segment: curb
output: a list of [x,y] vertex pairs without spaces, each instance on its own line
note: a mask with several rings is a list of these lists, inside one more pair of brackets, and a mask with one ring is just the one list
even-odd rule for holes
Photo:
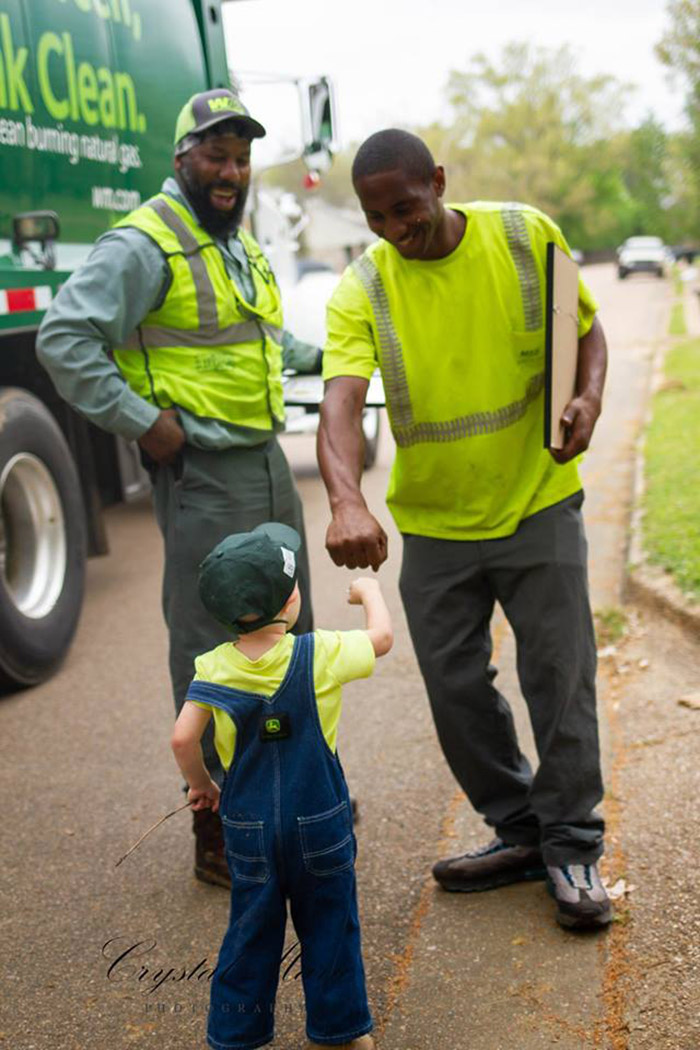
[[[663,366],[669,343],[668,337],[664,337],[654,353],[647,399],[647,408],[636,444],[636,448],[629,550],[623,585],[623,600],[637,603],[651,611],[662,615],[685,630],[695,642],[700,641],[700,604],[693,602],[682,592],[669,573],[651,564],[644,549],[642,531],[643,515],[643,498],[645,490],[645,440],[652,413],[652,399],[664,379]],[[683,298],[688,327],[688,337],[700,335],[700,289],[695,295],[688,287]]]

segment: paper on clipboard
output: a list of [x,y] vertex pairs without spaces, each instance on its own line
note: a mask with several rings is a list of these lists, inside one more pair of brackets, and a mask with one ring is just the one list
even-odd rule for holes
[[578,267],[568,254],[550,241],[547,246],[546,319],[546,337],[544,447],[548,448],[561,449],[565,442],[564,428],[561,424],[562,413],[575,394],[578,357]]

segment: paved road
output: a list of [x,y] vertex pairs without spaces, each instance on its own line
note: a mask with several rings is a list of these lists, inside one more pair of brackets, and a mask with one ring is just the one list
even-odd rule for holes
[[[0,703],[4,842],[0,863],[4,897],[0,1043],[16,1050],[118,1050],[146,1046],[182,1050],[202,1046],[208,977],[227,918],[226,893],[194,881],[187,813],[173,817],[117,870],[113,864],[146,827],[181,801],[168,741],[172,715],[165,665],[165,634],[159,614],[160,542],[147,504],[116,508],[108,515],[112,555],[90,563],[87,601],[76,643],[64,667],[50,683]],[[605,1012],[606,938],[570,938],[556,927],[542,886],[515,887],[473,899],[436,891],[428,873],[436,856],[483,839],[483,829],[461,800],[438,748],[396,590],[400,543],[382,504],[391,452],[386,429],[378,467],[366,476],[365,491],[389,532],[391,559],[381,574],[397,626],[395,648],[370,683],[348,688],[341,735],[344,766],[361,804],[359,875],[366,963],[382,1050],[538,1048],[599,1046]],[[631,486],[631,450],[642,407],[652,344],[664,327],[670,292],[667,283],[645,278],[616,283],[611,266],[587,269],[611,343],[611,373],[606,410],[585,468],[594,606],[618,604]],[[328,513],[309,438],[285,439],[305,500],[319,625],[345,627],[359,624],[359,611],[344,604],[349,573],[333,568],[322,549]],[[279,995],[279,1048],[298,1048],[303,1022],[301,991],[294,958]],[[502,684],[513,700],[526,745],[532,755],[522,702],[517,699],[511,638],[502,624],[497,630]]]

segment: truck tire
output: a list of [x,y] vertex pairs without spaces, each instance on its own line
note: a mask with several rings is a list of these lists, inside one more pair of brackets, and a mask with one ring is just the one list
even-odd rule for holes
[[85,519],[79,480],[69,448],[55,419],[40,401],[22,389],[0,388],[0,690],[37,684],[52,674],[67,652],[77,625],[83,598],[86,551]]
[[380,438],[381,422],[380,409],[371,407],[365,409],[363,413],[362,424],[365,444],[364,451],[364,460],[363,465],[365,470],[371,469],[374,465],[376,461]]

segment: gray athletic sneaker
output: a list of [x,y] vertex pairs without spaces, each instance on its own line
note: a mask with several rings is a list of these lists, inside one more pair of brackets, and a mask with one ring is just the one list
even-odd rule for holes
[[539,846],[517,846],[509,845],[499,838],[494,838],[488,845],[467,853],[437,862],[432,869],[433,876],[443,889],[454,892],[472,892],[488,890],[520,881],[545,879],[546,873]]
[[559,866],[547,866],[547,882],[548,890],[555,899],[558,907],[556,918],[560,925],[569,928],[582,928],[608,925],[612,920],[612,907],[606,891],[601,882],[596,864],[571,864]]

